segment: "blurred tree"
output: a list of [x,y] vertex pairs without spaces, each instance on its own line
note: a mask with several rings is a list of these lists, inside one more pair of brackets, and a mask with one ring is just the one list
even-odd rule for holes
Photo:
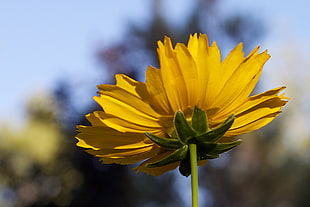
[[73,191],[81,186],[82,176],[73,166],[68,159],[63,159],[63,157],[67,158],[66,147],[66,143],[63,142],[64,136],[62,128],[58,121],[59,111],[55,102],[50,95],[39,95],[31,99],[27,107],[27,122],[26,126],[16,132],[11,125],[3,126],[0,130],[0,138],[1,142],[0,149],[1,154],[0,159],[1,168],[0,173],[0,191],[4,192],[3,197],[7,206],[21,206],[44,205],[51,200],[61,205],[65,205],[71,202],[73,197]]

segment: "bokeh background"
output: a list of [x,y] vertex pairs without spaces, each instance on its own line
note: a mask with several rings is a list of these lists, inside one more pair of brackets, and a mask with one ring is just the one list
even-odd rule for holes
[[182,177],[176,170],[159,177],[133,173],[130,169],[135,166],[101,165],[96,159],[75,146],[75,124],[87,124],[83,116],[87,113],[99,109],[92,99],[97,90],[96,85],[103,83],[114,83],[114,73],[124,73],[141,81],[144,81],[144,71],[148,65],[158,66],[156,54],[156,41],[163,39],[164,35],[170,36],[174,42],[186,42],[189,35],[196,32],[208,34],[210,41],[216,40],[222,52],[223,58],[238,42],[244,42],[244,49],[247,54],[257,45],[261,45],[261,51],[268,49],[272,57],[266,64],[256,93],[282,85],[289,87],[286,91],[291,100],[282,113],[275,121],[262,129],[243,136],[244,142],[235,150],[230,152],[200,168],[200,203],[202,207],[310,207],[310,170],[309,91],[310,78],[308,53],[310,30],[310,2],[306,0],[287,1],[275,0],[248,1],[244,0],[136,0],[92,1],[60,0],[48,1],[30,0],[24,1],[0,1],[0,92],[1,96],[0,109],[0,207],[56,207],[60,206],[79,207],[124,207],[157,207],[190,206],[190,178]]

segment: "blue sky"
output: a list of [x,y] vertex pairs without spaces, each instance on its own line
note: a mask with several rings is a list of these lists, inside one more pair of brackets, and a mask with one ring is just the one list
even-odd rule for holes
[[142,4],[143,0],[135,0],[131,1],[130,6],[118,6],[123,4],[122,0],[106,1],[77,1],[73,0],[63,1],[58,0],[50,1],[39,1],[33,0],[21,1],[13,0],[0,3],[0,68],[1,72],[0,83],[0,93],[2,97],[0,113],[0,120],[5,119],[13,119],[21,114],[23,106],[28,100],[31,95],[48,90],[53,86],[55,80],[65,77],[92,79],[92,74],[95,73],[96,64],[94,60],[95,49],[99,46],[97,44],[106,45],[118,40],[125,29],[126,24],[134,15],[134,19],[144,19],[147,15],[145,8],[147,3]]
[[[129,1],[117,0],[112,1],[102,0],[85,1],[79,0],[69,0],[63,1],[59,0],[47,1],[32,0],[22,1],[15,0],[5,1],[0,0],[0,92],[1,96],[0,123],[4,120],[18,122],[23,112],[23,106],[33,94],[47,91],[52,88],[58,79],[69,77],[79,79],[81,84],[90,81],[94,81],[93,91],[98,83],[96,62],[94,56],[96,48],[100,45],[108,45],[118,40],[126,30],[126,25],[129,21],[140,22],[147,21],[150,0],[133,0]],[[232,13],[237,12],[252,13],[267,23],[268,34],[262,44],[263,49],[268,48],[273,57],[271,66],[282,60],[276,48],[287,44],[296,44],[303,48],[309,47],[310,27],[308,21],[310,17],[310,3],[306,0],[295,1],[265,0],[256,1],[238,0],[222,0],[222,12]],[[165,0],[167,10],[172,21],[181,21],[183,15],[187,14],[188,7],[192,5],[190,0]]]

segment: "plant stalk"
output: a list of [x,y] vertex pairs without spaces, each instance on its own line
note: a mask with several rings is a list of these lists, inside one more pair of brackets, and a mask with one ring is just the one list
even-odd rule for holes
[[191,181],[192,199],[192,207],[198,207],[198,177],[197,160],[197,148],[196,144],[189,144],[190,157],[191,173]]

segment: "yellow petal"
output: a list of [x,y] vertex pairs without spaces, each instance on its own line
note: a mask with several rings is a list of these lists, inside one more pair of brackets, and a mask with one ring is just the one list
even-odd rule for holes
[[205,109],[212,108],[212,102],[215,100],[219,93],[220,88],[219,87],[219,80],[222,78],[223,74],[221,74],[220,69],[221,61],[221,57],[219,49],[216,44],[216,42],[213,42],[211,46],[207,48],[207,52],[208,52],[206,57],[201,56],[200,59],[205,59],[205,66],[198,67],[199,71],[200,83],[200,85],[205,91],[202,90],[201,95],[200,93],[201,101],[202,109],[207,110]]
[[[139,97],[145,100],[146,100],[149,98],[149,94],[147,91],[147,89],[145,83],[137,81],[123,74],[117,74],[115,75],[116,81],[116,85],[121,88],[127,91],[135,96]],[[99,89],[104,90],[105,90],[105,87],[101,88],[99,84]]]
[[264,117],[260,117],[260,118],[252,122],[238,128],[236,128],[226,131],[228,132],[224,135],[229,137],[232,136],[243,134],[256,130],[263,127],[272,121],[280,112],[281,111],[270,114]]
[[249,97],[247,101],[241,105],[236,108],[235,113],[237,115],[242,113],[246,111],[251,109],[254,110],[259,107],[264,107],[262,104],[263,103],[267,102],[266,101],[274,99],[282,100],[285,102],[280,102],[274,106],[275,102],[269,104],[269,103],[264,106],[268,108],[279,107],[277,106],[282,106],[287,102],[283,100],[285,100],[289,98],[282,96],[284,95],[279,96],[278,94],[286,88],[284,87],[277,87],[279,88],[272,89],[256,95]]
[[181,110],[185,110],[188,106],[194,106],[199,100],[200,86],[198,82],[198,73],[196,64],[193,59],[190,53],[184,44],[177,43],[176,47],[175,49],[177,62],[182,75],[186,94],[187,98],[186,105],[182,106]]
[[[208,39],[204,39],[207,40],[203,43],[204,42],[199,42],[197,35],[197,33],[190,35],[189,40],[187,46],[188,49],[195,61],[196,60],[197,60],[198,55],[202,55],[206,53],[206,49],[208,46]],[[199,48],[203,48],[200,52]],[[203,38],[198,38],[201,39]],[[198,53],[201,52],[203,53]]]
[[144,136],[144,134],[138,133],[122,133],[113,129],[108,127],[98,126],[77,126],[79,134],[75,137],[80,141],[77,143],[77,146],[94,149],[96,150],[101,149],[115,149],[126,146],[126,148],[137,148],[146,147],[154,145],[154,143],[150,142],[149,139]]
[[99,122],[103,123],[105,125],[121,132],[143,133],[145,132],[158,133],[162,130],[162,126],[158,125],[158,127],[151,127],[143,125],[140,125],[134,122],[128,121],[125,120],[110,114],[100,111],[97,111],[93,113],[93,117],[94,115],[96,119],[100,120]]
[[174,114],[174,112],[170,105],[166,92],[164,88],[163,81],[161,75],[161,71],[158,69],[149,66],[146,72],[146,83],[147,89],[151,97],[150,104],[154,110],[163,115],[170,114]]
[[86,119],[90,122],[92,126],[106,126],[101,119],[99,119],[96,115],[97,112],[95,110],[95,112],[87,114],[86,116],[85,114]]
[[221,72],[220,72],[222,75],[220,79],[218,80],[219,82],[219,90],[221,90],[224,86],[224,85],[232,75],[238,68],[244,59],[244,53],[242,49],[243,49],[243,43],[239,43],[227,56],[224,60],[221,65]]
[[[223,122],[229,115],[234,114],[236,115],[234,116],[239,116],[243,113],[249,110],[254,110],[260,106],[260,107],[264,107],[262,104],[263,103],[269,100],[276,99],[283,100],[283,103],[282,101],[278,103],[278,106],[282,106],[286,103],[285,99],[287,99],[286,97],[277,95],[281,92],[281,91],[285,89],[285,87],[277,87],[279,88],[272,89],[254,96],[252,96],[248,98],[243,102],[241,102],[239,106],[232,107],[223,109],[218,111],[210,117],[211,120],[215,120],[219,123]],[[269,105],[271,106],[265,106],[270,109],[273,105]]]
[[275,104],[280,104],[282,105],[275,107],[271,108],[261,107],[263,108],[252,109],[240,115],[235,116],[235,120],[231,128],[231,129],[238,128],[261,118],[262,117],[264,117],[270,114],[273,114],[280,111],[281,107],[286,103],[278,99],[273,99],[275,100],[271,100],[264,103],[261,105],[273,104],[272,102],[276,102]]
[[250,94],[254,88],[260,76],[264,63],[268,60],[270,56],[266,52],[259,54],[257,53],[258,49],[257,47],[238,67],[227,81],[212,105],[212,107],[229,108],[234,107],[244,101]]
[[158,53],[160,64],[160,69],[163,85],[170,105],[174,111],[181,110],[188,105],[188,97],[183,75],[176,58],[176,53],[172,47],[171,39],[165,36],[164,45],[162,42],[158,42]]
[[156,127],[160,127],[158,123],[158,119],[159,115],[152,109],[150,105],[142,100],[142,98],[138,97],[131,93],[117,86],[107,85],[100,85],[100,97],[94,97],[98,104],[100,104],[106,113],[122,118],[122,119],[134,122],[138,124],[156,128]]
[[100,157],[100,160],[105,164],[109,164],[113,163],[126,165],[127,164],[133,164],[144,160],[157,154],[159,149],[158,147],[154,146],[152,147],[148,147],[131,150],[113,150],[115,149],[109,150],[87,150],[87,152],[97,157]]
[[[245,131],[253,131],[263,126],[264,126],[264,124],[262,123],[255,126],[251,126],[254,125],[251,123],[257,123],[259,120],[264,121],[261,119],[266,119],[265,125],[271,121],[270,117],[274,117],[278,115],[280,113],[280,109],[285,105],[287,101],[282,99],[281,95],[280,97],[274,97],[264,101],[256,105],[253,105],[253,107],[241,113],[236,115],[235,117],[235,121],[230,130],[231,131],[240,131],[242,127],[243,129],[241,130]],[[251,130],[250,126],[254,128]]]

